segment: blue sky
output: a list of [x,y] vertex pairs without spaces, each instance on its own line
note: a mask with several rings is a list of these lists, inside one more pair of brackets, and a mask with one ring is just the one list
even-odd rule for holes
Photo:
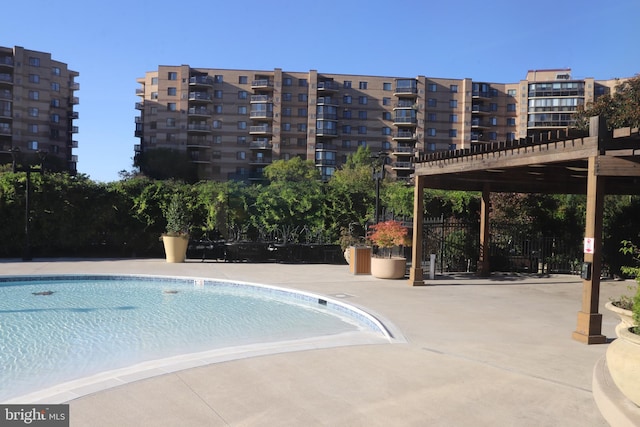
[[278,0],[218,1],[114,0],[97,2],[93,0],[23,0],[6,2],[0,27],[0,44],[48,52],[80,74],[78,135],[78,171],[102,182],[118,180],[118,170],[132,170],[133,147],[138,141],[134,134],[136,79],[160,65],[182,65],[214,68],[299,71],[315,70],[332,73],[411,77],[419,75],[444,78],[471,78],[478,81],[507,83],[522,80],[529,69],[572,68],[574,78],[593,77],[597,79],[632,76],[640,72],[640,25],[635,24],[640,13],[640,0],[599,1],[595,0],[577,0],[524,2],[516,0],[470,0],[448,1],[404,0],[400,2],[373,0],[328,0],[317,2]]

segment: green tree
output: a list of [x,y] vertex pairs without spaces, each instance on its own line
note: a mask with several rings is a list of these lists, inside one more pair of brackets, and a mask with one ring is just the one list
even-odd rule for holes
[[640,74],[622,82],[615,87],[613,94],[608,94],[600,96],[593,102],[588,103],[586,106],[578,106],[578,110],[574,117],[576,120],[576,126],[580,129],[588,129],[589,117],[601,115],[605,117],[607,121],[607,126],[610,130],[615,128],[630,127],[636,127],[640,126]]

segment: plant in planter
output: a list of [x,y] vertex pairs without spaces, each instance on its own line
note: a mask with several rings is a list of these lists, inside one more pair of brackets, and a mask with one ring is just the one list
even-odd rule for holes
[[[619,329],[626,329],[632,326],[639,325],[633,319],[634,296],[622,295],[617,298],[610,301],[605,304],[606,308],[619,316],[621,322],[616,327],[616,332],[617,334]],[[633,255],[635,260],[640,261],[638,258],[639,250],[632,242],[623,239],[620,251],[625,254]],[[640,277],[640,267],[636,266],[623,266],[621,269],[622,273],[630,277],[635,277],[637,281]],[[632,294],[637,292],[638,285],[637,284],[628,286],[628,288]]]
[[189,241],[189,232],[190,224],[189,215],[183,199],[180,194],[176,193],[172,197],[164,213],[167,224],[166,229],[166,233],[161,236],[164,245],[166,258],[167,262],[174,263],[179,263],[184,262]]
[[381,250],[381,254],[374,255],[371,260],[371,273],[374,277],[383,278],[396,279],[404,277],[406,266],[406,258],[398,256],[392,256],[393,249],[397,247],[405,246],[409,244],[408,235],[408,229],[399,222],[394,220],[381,222],[371,227],[372,231],[368,237],[371,242]]

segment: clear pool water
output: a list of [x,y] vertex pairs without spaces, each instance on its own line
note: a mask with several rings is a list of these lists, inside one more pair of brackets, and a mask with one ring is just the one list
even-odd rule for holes
[[[367,329],[362,320],[345,314],[345,310],[332,309],[320,301],[276,289],[262,289],[248,285],[199,280],[165,279],[143,277],[89,278],[74,277],[63,280],[51,278],[14,281],[7,278],[0,281],[0,402],[64,382],[151,360],[225,347],[336,334]],[[36,294],[51,291],[50,296]]]

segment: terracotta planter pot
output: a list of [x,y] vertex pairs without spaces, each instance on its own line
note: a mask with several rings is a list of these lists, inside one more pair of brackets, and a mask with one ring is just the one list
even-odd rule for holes
[[620,319],[620,323],[616,326],[615,330],[617,335],[619,336],[619,329],[627,329],[633,326],[636,326],[633,317],[633,311],[621,308],[615,305],[610,301],[605,304],[605,308],[614,313],[617,314]]
[[406,263],[406,259],[396,257],[386,258],[371,257],[371,275],[378,278],[387,279],[399,279],[405,277]]
[[640,407],[640,335],[635,334],[629,330],[631,328],[623,329],[621,328],[618,332],[619,338],[612,342],[609,346],[606,353],[606,362],[611,376],[619,390],[630,400]]
[[167,263],[181,263],[185,261],[189,240],[189,236],[175,236],[163,235],[162,238],[164,246],[166,259]]

